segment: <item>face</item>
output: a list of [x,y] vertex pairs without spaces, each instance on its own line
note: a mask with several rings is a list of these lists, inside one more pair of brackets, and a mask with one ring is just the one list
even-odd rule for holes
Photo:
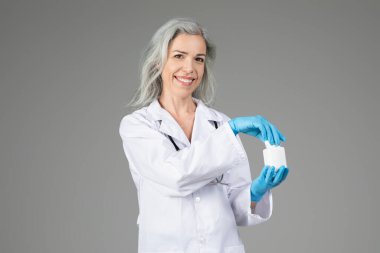
[[185,98],[191,96],[195,89],[198,87],[202,80],[205,66],[206,48],[206,43],[201,35],[180,34],[169,44],[167,60],[162,71],[161,75],[163,83],[163,93],[178,97]]

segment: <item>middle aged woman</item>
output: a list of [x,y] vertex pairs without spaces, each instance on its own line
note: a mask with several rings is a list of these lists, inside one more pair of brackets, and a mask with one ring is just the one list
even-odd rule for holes
[[267,140],[274,145],[279,145],[285,138],[274,125],[261,116],[240,117],[232,119],[209,106],[214,96],[214,80],[210,67],[215,57],[215,50],[208,37],[206,30],[191,18],[176,18],[169,21],[158,29],[143,55],[141,69],[141,84],[132,104],[140,108],[122,118],[119,131],[129,166],[138,193],[139,214],[137,222],[139,226],[139,252],[182,253],[188,252],[239,253],[246,252],[236,226],[249,226],[261,223],[269,219],[272,213],[272,188],[280,184],[287,176],[288,168],[283,167],[277,168],[264,166],[259,176],[252,182],[248,158],[238,134],[243,133],[259,138],[263,142]]

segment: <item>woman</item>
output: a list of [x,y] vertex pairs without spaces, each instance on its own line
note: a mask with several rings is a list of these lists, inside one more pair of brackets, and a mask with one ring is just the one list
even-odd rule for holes
[[278,185],[286,178],[289,169],[284,167],[277,168],[264,166],[260,175],[252,183],[248,159],[241,141],[237,134],[241,132],[258,138],[263,142],[267,140],[274,145],[279,145],[285,138],[274,125],[261,116],[243,117],[231,119],[224,114],[208,106],[213,99],[214,87],[214,80],[210,67],[215,57],[215,50],[209,39],[205,29],[193,20],[185,18],[177,18],[169,21],[156,32],[142,57],[141,76],[141,84],[131,104],[140,108],[121,119],[119,132],[123,142],[123,146],[138,193],[139,213],[137,221],[139,228],[139,236],[138,251],[146,253],[153,252],[168,253],[221,252],[238,253],[245,252],[244,246],[239,235],[237,226],[249,226],[261,223],[269,219],[272,212],[272,188]]

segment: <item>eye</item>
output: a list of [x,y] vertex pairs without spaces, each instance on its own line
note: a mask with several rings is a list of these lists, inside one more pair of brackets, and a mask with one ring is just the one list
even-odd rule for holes
[[204,62],[204,59],[202,58],[197,58],[196,60],[200,62]]
[[174,57],[179,59],[184,55],[179,54],[175,54],[177,55],[174,55]]

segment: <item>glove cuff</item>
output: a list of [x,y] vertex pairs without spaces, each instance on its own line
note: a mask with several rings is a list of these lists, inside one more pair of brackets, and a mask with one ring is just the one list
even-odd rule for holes
[[239,133],[236,131],[236,127],[232,119],[228,121],[229,124],[231,128],[235,135],[235,136]]
[[256,195],[251,192],[253,191],[250,191],[251,201],[252,202],[256,202],[256,203],[260,201],[265,194],[265,193],[261,195]]

